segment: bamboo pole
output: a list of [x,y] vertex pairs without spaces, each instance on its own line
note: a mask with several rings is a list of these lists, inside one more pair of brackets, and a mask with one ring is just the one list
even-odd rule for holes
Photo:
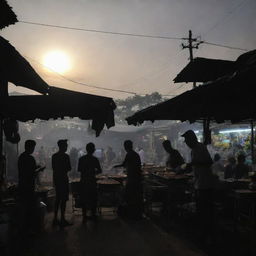
[[255,138],[254,133],[254,123],[252,119],[250,123],[251,123],[251,153],[252,163],[254,166],[255,162],[255,158],[254,145],[254,136]]

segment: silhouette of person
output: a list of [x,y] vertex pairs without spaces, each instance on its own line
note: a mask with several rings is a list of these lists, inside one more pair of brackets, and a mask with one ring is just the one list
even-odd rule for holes
[[250,169],[248,165],[246,164],[245,163],[245,159],[246,159],[244,154],[239,154],[237,157],[237,163],[235,167],[234,172],[235,179],[247,178],[249,173],[249,169]]
[[212,239],[213,223],[214,218],[213,213],[213,186],[214,178],[212,173],[211,166],[213,162],[206,146],[199,142],[195,134],[192,130],[188,130],[181,136],[185,138],[185,142],[191,150],[191,164],[194,174],[194,184],[196,195],[196,208],[199,220],[200,235],[200,239],[202,243],[208,242],[208,239]]
[[107,149],[105,156],[106,154],[106,163],[110,166],[114,160],[116,156],[115,152],[111,149],[113,148],[109,146]]
[[139,147],[139,149],[138,153],[140,157],[142,167],[143,166],[145,165],[145,152],[142,147]]
[[181,165],[184,164],[184,160],[179,151],[173,148],[170,141],[168,140],[164,140],[162,144],[165,150],[169,155],[168,159],[166,163],[166,166],[170,168],[173,171],[177,173],[181,172]]
[[[59,151],[54,154],[53,153],[52,160],[53,178],[53,182],[55,187],[56,194],[55,207],[54,215],[53,224],[54,225],[60,224],[60,226],[67,226],[72,224],[68,222],[67,222],[65,218],[66,202],[68,201],[69,197],[69,181],[67,173],[71,170],[71,167],[69,155],[64,152],[66,152],[68,147],[67,141],[66,139],[64,140],[60,140],[57,142],[59,149]],[[58,219],[58,215],[59,205],[60,207],[61,215],[61,219],[59,223]]]
[[126,140],[124,143],[124,148],[127,153],[124,160],[122,164],[114,166],[115,168],[120,167],[124,167],[126,168],[127,176],[127,180],[125,188],[125,193],[124,197],[127,207],[127,217],[133,218],[134,219],[138,219],[142,217],[143,207],[143,193],[142,180],[141,163],[139,154],[134,151],[133,148],[133,144],[131,140]]
[[78,154],[78,150],[74,147],[72,147],[70,151],[70,160],[71,162],[72,172],[71,174],[72,178],[76,178],[77,176],[77,170]]
[[97,191],[96,174],[98,174],[102,172],[102,170],[98,158],[93,155],[95,151],[95,145],[92,143],[87,143],[86,148],[87,154],[79,158],[78,166],[78,170],[81,174],[80,186],[81,190],[81,197],[83,216],[83,223],[87,222],[86,221],[86,213],[87,209],[90,209],[92,214],[92,219],[96,221],[97,215],[96,217],[97,201]]
[[236,160],[233,156],[230,156],[228,159],[228,164],[225,166],[224,171],[224,179],[234,178],[235,174]]
[[36,144],[35,140],[25,140],[25,151],[19,156],[18,161],[18,189],[19,197],[21,205],[22,215],[21,231],[24,232],[31,231],[33,228],[33,224],[35,213],[36,206],[35,187],[35,181],[37,174],[41,171],[46,167],[37,166],[35,159],[32,155],[34,151]]
[[222,177],[222,174],[224,174],[224,166],[221,161],[221,157],[219,153],[218,153],[214,154],[214,156],[213,160],[214,160],[211,169],[212,167],[212,172],[215,176]]

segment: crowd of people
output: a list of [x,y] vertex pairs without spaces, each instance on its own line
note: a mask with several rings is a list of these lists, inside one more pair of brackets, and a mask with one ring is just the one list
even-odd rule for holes
[[[191,161],[187,164],[179,151],[173,148],[169,140],[165,140],[162,144],[163,148],[168,154],[166,165],[167,169],[178,174],[194,171],[194,183],[197,212],[200,220],[201,238],[205,239],[212,234],[213,224],[213,203],[214,175],[219,177],[223,174],[224,178],[230,178],[232,177],[237,179],[248,176],[249,168],[245,163],[245,156],[240,154],[237,158],[237,164],[234,158],[229,158],[229,164],[224,167],[221,161],[220,155],[215,154],[213,161],[206,146],[198,141],[197,137],[192,130],[188,130],[182,136],[186,145],[191,149]],[[59,225],[64,227],[72,224],[65,219],[66,203],[69,198],[69,178],[68,173],[72,170],[72,166],[76,166],[77,171],[80,175],[80,185],[81,203],[83,215],[83,224],[89,219],[97,220],[97,190],[96,175],[102,172],[101,162],[102,152],[97,152],[94,144],[89,142],[86,146],[86,153],[81,156],[76,160],[78,153],[73,150],[67,155],[68,143],[66,139],[57,141],[58,151],[52,155],[51,160],[53,175],[53,182],[56,192],[53,225]],[[133,148],[133,142],[127,139],[124,143],[124,149],[126,153],[123,157],[122,163],[113,165],[113,169],[122,167],[126,169],[127,179],[123,200],[124,204],[119,207],[119,215],[126,216],[135,219],[141,219],[143,212],[143,198],[142,167],[145,163],[145,151],[141,148],[136,152]],[[18,184],[20,200],[23,207],[22,211],[24,216],[22,228],[28,230],[31,221],[36,199],[35,192],[35,180],[39,172],[43,171],[46,166],[42,166],[43,161],[40,161],[41,165],[37,165],[35,159],[32,155],[35,149],[36,142],[28,139],[25,143],[25,150],[19,157],[18,162],[19,180]],[[104,154],[109,164],[115,164],[116,155],[110,146]],[[88,216],[88,209],[92,214]],[[59,211],[60,209],[60,218],[58,217]]]
[[[25,151],[19,156],[18,163],[19,180],[18,183],[19,198],[21,203],[23,215],[22,222],[22,230],[29,231],[33,218],[33,214],[36,203],[35,182],[38,173],[44,170],[45,166],[37,165],[35,159],[32,155],[35,149],[36,143],[34,140],[27,140],[25,143]],[[83,222],[86,222],[88,218],[95,220],[97,219],[96,211],[97,203],[97,192],[96,175],[102,172],[100,161],[94,154],[96,150],[94,143],[88,143],[86,146],[87,153],[79,158],[77,166],[77,170],[80,174],[80,189],[83,214]],[[54,213],[53,225],[59,225],[64,227],[72,224],[65,219],[66,203],[69,197],[69,181],[68,172],[72,170],[70,156],[66,153],[68,146],[67,140],[59,140],[57,143],[58,147],[58,151],[52,155],[53,184],[54,184],[56,195]],[[139,154],[134,151],[132,141],[128,140],[124,142],[124,148],[126,152],[125,158],[122,164],[113,167],[126,167],[127,179],[124,196],[125,206],[124,206],[126,214],[139,219],[142,215],[143,202],[142,191],[141,162]],[[108,153],[109,161],[113,160],[114,156],[109,147]],[[91,210],[91,216],[87,216],[87,210]],[[57,217],[60,209],[60,219]]]

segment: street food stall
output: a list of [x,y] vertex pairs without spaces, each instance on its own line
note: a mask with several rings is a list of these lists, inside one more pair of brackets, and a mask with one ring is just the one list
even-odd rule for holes
[[[210,69],[207,77],[205,72],[194,73],[188,70],[192,77],[190,81],[187,77],[183,82],[194,81],[201,81],[206,83],[193,89],[185,92],[169,100],[147,108],[137,112],[126,119],[129,125],[138,125],[145,121],[166,120],[177,120],[193,122],[198,121],[203,123],[204,133],[205,143],[209,145],[210,139],[210,122],[222,123],[226,121],[233,123],[246,122],[250,124],[251,130],[251,152],[253,165],[255,162],[254,155],[254,121],[256,118],[256,106],[254,98],[255,84],[256,58],[256,49],[241,55],[235,62],[227,62],[223,63],[226,67],[227,72],[224,74],[214,74],[210,71],[218,71],[216,68]],[[213,66],[219,65],[217,61],[212,61]],[[199,80],[194,77],[195,73],[200,76]],[[181,77],[176,81],[181,83]]]
[[[33,121],[37,119],[44,120],[72,117],[77,117],[84,120],[92,120],[92,127],[97,137],[105,126],[109,128],[114,125],[114,110],[116,106],[112,98],[105,97],[77,92],[49,86],[36,72],[26,59],[22,57],[14,47],[4,38],[0,37],[0,52],[1,56],[0,67],[0,139],[1,173],[1,190],[0,192],[1,206],[0,212],[6,208],[8,202],[8,208],[12,199],[12,209],[15,210],[16,206],[17,198],[13,197],[14,194],[8,193],[10,184],[5,183],[5,158],[3,155],[3,144],[4,134],[6,139],[13,143],[18,143],[20,139],[18,132],[18,125],[17,121]],[[34,90],[42,95],[8,96],[8,82]],[[50,210],[54,199],[54,188],[40,187],[36,187],[36,193],[42,202],[47,205]]]
[[[123,174],[100,174],[96,175],[97,182],[98,202],[98,209],[99,213],[102,213],[102,208],[110,208],[114,210],[116,212],[118,207],[121,203],[122,201],[122,197],[124,186],[126,181],[127,175],[122,173]],[[70,184],[72,199],[72,209],[74,213],[78,208],[81,208],[80,197],[80,188],[81,184],[79,179],[72,179],[74,180],[70,180]]]
[[177,174],[173,172],[165,167],[161,166],[149,166],[145,165],[142,169],[144,176],[144,188],[145,206],[145,210],[146,214],[151,215],[153,214],[153,209],[155,204],[159,205],[163,214],[167,214],[168,219],[174,214],[181,214],[183,210],[183,205],[191,201],[192,197],[193,190],[191,186],[191,179],[194,177],[190,174]]

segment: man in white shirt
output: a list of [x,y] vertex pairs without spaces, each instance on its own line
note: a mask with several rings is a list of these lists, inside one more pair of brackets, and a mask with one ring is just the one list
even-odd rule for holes
[[143,149],[143,148],[140,147],[138,153],[140,157],[142,167],[144,164],[145,166],[145,153]]

